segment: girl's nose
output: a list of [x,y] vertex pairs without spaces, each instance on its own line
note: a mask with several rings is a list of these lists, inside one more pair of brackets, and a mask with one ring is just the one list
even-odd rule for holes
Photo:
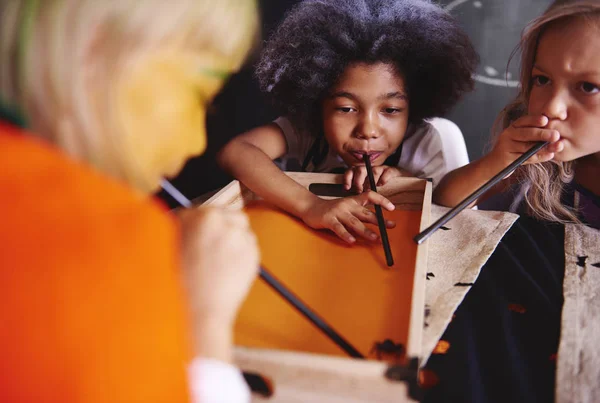
[[556,119],[561,120],[565,120],[567,117],[567,109],[568,111],[567,103],[567,99],[568,95],[563,91],[558,90],[551,93],[549,98],[546,101],[541,112],[550,120]]
[[356,136],[361,139],[365,139],[367,140],[379,137],[380,131],[377,122],[375,118],[370,116],[365,116],[360,122],[357,128],[356,132]]

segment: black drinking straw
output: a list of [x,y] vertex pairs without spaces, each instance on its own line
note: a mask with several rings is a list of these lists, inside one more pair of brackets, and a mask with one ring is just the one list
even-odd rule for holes
[[[382,242],[387,264],[388,266],[392,266],[394,262],[390,247],[384,218],[382,210],[380,205],[375,204],[375,210],[379,228]],[[363,156],[363,160],[365,163],[371,190],[377,192],[376,184],[375,182],[369,155],[365,153]]]
[[[274,290],[281,296],[299,312],[305,317],[351,357],[364,359],[365,357],[320,317],[315,313],[311,309],[264,268],[260,266],[260,277]],[[164,190],[183,207],[188,208],[192,206],[191,201],[187,198],[167,180],[163,180],[161,185]]]
[[548,142],[538,142],[526,152],[504,169],[449,211],[426,229],[413,238],[417,244],[420,244],[430,237],[434,232],[444,225],[491,188],[508,175],[548,144]]
[[273,289],[289,303],[300,313],[304,316],[350,356],[354,358],[364,358],[364,356],[358,351],[347,341],[320,317],[314,312],[296,296],[282,284],[265,269],[261,266],[260,271],[260,277]]

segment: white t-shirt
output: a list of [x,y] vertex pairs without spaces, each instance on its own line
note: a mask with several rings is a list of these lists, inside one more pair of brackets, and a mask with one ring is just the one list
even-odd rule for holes
[[188,377],[191,395],[191,402],[196,403],[249,403],[251,399],[250,391],[239,369],[232,365],[218,360],[203,358],[197,358],[192,361],[188,368]]
[[[445,174],[468,163],[468,158],[460,130],[455,124],[444,119],[435,118],[435,123],[426,122],[416,125],[409,125],[402,146],[402,151],[397,167],[407,171],[419,178],[431,178],[435,187]],[[281,129],[287,142],[288,152],[277,164],[284,170],[300,170],[305,159],[314,143],[314,137],[308,133],[296,130],[287,117],[280,117],[274,121]],[[315,167],[310,163],[306,171],[315,172],[330,172],[337,168],[347,168],[346,163],[330,148],[329,153],[322,163]],[[457,142],[462,144],[452,144]]]

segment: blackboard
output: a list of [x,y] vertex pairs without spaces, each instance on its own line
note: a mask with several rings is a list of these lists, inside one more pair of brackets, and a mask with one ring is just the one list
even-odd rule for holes
[[459,21],[473,42],[480,57],[480,64],[477,71],[475,91],[466,96],[447,117],[460,127],[465,137],[470,159],[474,160],[481,156],[488,145],[494,120],[503,107],[516,96],[519,76],[519,59],[515,57],[507,69],[507,63],[512,52],[519,42],[521,32],[528,22],[540,15],[550,4],[552,0],[443,0],[438,2]]

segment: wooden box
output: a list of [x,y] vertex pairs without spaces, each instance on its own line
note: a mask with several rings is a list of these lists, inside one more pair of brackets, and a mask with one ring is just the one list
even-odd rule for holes
[[[267,386],[262,395],[254,392],[252,401],[289,402],[372,402],[408,402],[418,400],[417,373],[421,347],[422,332],[424,321],[424,304],[427,258],[427,242],[418,246],[412,244],[412,237],[430,224],[431,197],[432,187],[429,181],[413,178],[397,178],[377,190],[395,204],[397,210],[417,212],[417,220],[413,233],[405,234],[404,241],[416,249],[410,287],[412,292],[406,307],[408,322],[403,325],[407,328],[406,355],[402,362],[390,363],[371,358],[365,360],[327,354],[269,347],[268,343],[248,343],[244,346],[239,345],[237,333],[235,357],[236,363],[244,372],[251,384],[262,379],[267,380]],[[233,181],[202,204],[239,209],[244,208],[259,199],[254,193],[237,181]],[[335,198],[337,194],[344,193],[341,187],[342,175],[331,174],[287,173],[294,180],[316,193],[325,198]],[[293,283],[284,281],[285,285],[303,299],[303,295],[297,292]],[[338,289],[331,292],[328,298],[335,300]],[[255,391],[262,387],[253,385]],[[401,260],[402,256],[394,257]]]

